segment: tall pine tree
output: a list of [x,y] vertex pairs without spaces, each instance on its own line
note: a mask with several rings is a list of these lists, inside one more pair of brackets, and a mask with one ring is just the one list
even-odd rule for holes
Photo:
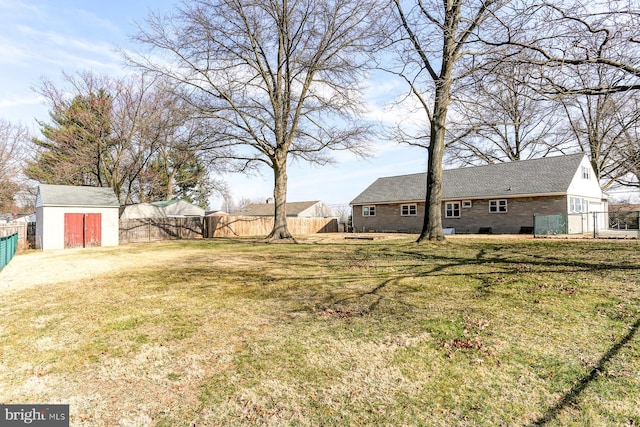
[[55,105],[54,110],[50,112],[51,123],[40,123],[43,139],[33,138],[34,144],[39,148],[35,157],[24,170],[27,176],[42,183],[107,187],[113,187],[112,176],[114,165],[111,150],[114,143],[111,130],[112,98],[104,89],[85,95],[78,95],[69,102]]

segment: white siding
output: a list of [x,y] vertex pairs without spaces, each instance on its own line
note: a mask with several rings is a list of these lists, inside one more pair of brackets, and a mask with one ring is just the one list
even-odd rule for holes
[[[574,177],[569,186],[567,194],[571,196],[578,196],[594,200],[601,201],[603,196],[600,186],[592,167],[587,157],[585,156],[576,171]],[[585,167],[589,169],[589,179],[583,179],[582,167]]]
[[[598,212],[608,209],[607,203],[602,201],[605,197],[601,189],[590,162],[586,156],[585,156],[576,171],[567,191],[567,212],[571,212],[571,208],[570,203],[571,197],[577,197],[585,199],[587,203],[587,212]],[[589,169],[589,179],[583,178],[583,167]]]
[[119,208],[81,207],[37,207],[37,214],[38,218],[36,228],[36,247],[45,250],[64,249],[64,213],[98,213],[102,214],[101,221],[102,246],[117,246],[119,242]]
[[[43,235],[43,208],[40,204],[36,209],[36,225],[35,248],[37,249],[42,249]],[[38,199],[40,196],[38,192]]]

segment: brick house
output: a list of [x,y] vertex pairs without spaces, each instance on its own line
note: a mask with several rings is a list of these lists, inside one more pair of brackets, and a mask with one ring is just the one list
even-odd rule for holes
[[[447,170],[443,171],[442,204],[443,227],[457,233],[471,233],[488,232],[502,234],[528,232],[533,229],[534,214],[563,214],[607,211],[607,199],[600,186],[588,158],[583,153],[570,155]],[[400,232],[420,232],[424,220],[426,187],[426,173],[413,174],[379,178],[351,201],[354,231]]]

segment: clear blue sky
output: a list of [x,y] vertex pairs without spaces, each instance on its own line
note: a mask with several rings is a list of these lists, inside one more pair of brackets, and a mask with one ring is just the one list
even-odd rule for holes
[[[142,23],[149,11],[167,11],[179,4],[171,0],[83,0],[0,0],[0,117],[15,122],[20,122],[37,131],[36,120],[48,120],[47,107],[31,88],[38,86],[42,75],[55,82],[61,80],[62,71],[73,74],[78,71],[90,70],[97,74],[120,75],[126,71],[121,58],[114,47],[135,49],[128,38],[136,29],[135,22]],[[319,168],[302,162],[292,164],[289,169],[288,201],[322,200],[330,204],[347,204],[378,177],[426,171],[426,151],[419,149],[399,146],[392,142],[372,141],[372,158],[366,160],[356,159],[348,153],[337,153],[338,165]],[[222,177],[227,182],[236,201],[243,197],[253,199],[271,197],[273,184],[271,171],[265,168],[258,176],[229,175]],[[381,102],[388,99],[388,95],[404,88],[390,77],[379,76],[367,93],[371,115],[381,120],[392,121],[403,114],[396,110],[385,110]],[[219,208],[220,200],[213,197],[210,208]]]

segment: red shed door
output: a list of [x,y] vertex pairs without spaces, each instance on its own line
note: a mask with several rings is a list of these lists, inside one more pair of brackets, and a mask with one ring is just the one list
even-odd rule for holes
[[64,248],[84,247],[84,214],[72,213],[64,213]]
[[85,214],[84,235],[84,241],[85,247],[92,247],[101,246],[101,214],[97,213]]

